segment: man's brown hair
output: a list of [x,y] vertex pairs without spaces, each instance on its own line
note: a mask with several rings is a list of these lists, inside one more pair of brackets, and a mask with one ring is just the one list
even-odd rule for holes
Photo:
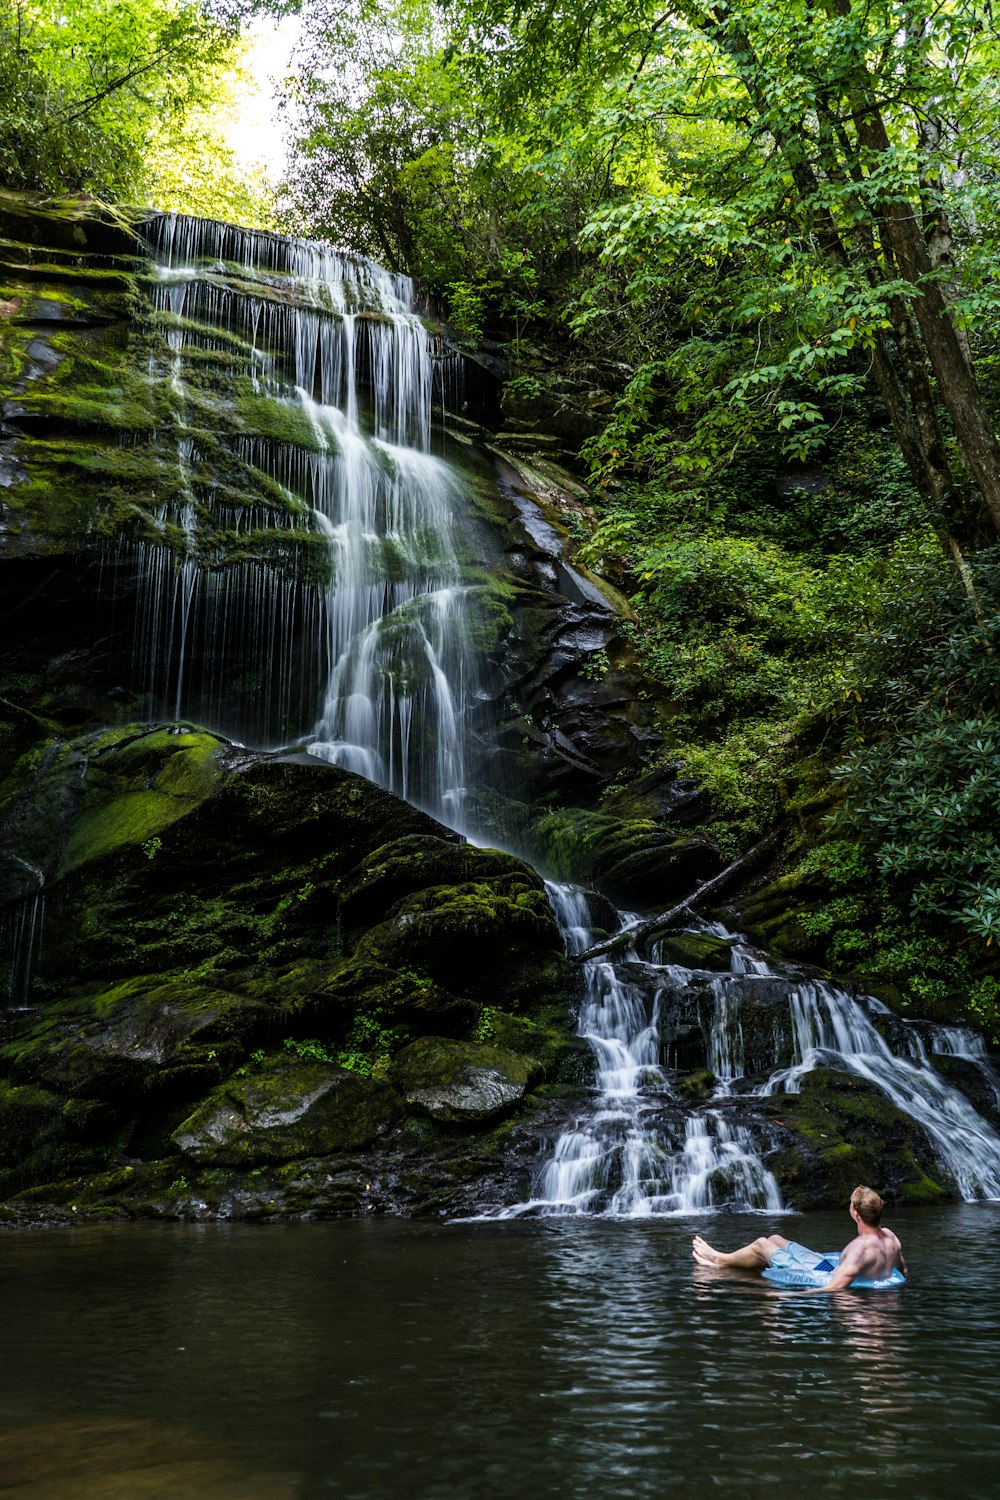
[[855,1210],[864,1223],[873,1227],[879,1227],[884,1205],[881,1197],[873,1190],[866,1186],[858,1186],[851,1195],[850,1207]]

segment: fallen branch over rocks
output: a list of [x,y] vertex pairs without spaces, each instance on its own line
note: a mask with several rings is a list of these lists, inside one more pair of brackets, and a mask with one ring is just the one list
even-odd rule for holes
[[724,887],[737,875],[751,867],[778,843],[782,830],[778,828],[729,865],[718,874],[695,889],[693,893],[667,911],[645,919],[605,939],[573,957],[576,962],[581,963],[617,950],[633,943],[666,931],[680,918],[690,913],[695,906]]

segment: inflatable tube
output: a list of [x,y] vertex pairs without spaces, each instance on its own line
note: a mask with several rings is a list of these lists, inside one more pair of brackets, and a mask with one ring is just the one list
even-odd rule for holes
[[[791,1241],[788,1246],[773,1252],[770,1266],[761,1274],[773,1284],[786,1288],[803,1287],[817,1288],[826,1286],[839,1263],[841,1256],[839,1252],[826,1253],[816,1252]],[[877,1280],[861,1277],[854,1278],[849,1284],[850,1288],[888,1289],[905,1285],[905,1277],[895,1267],[889,1277]]]

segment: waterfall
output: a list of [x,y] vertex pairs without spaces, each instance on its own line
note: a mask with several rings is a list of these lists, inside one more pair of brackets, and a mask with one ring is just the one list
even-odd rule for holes
[[[410,279],[320,244],[173,215],[158,215],[148,223],[148,444],[129,432],[137,479],[127,500],[135,521],[118,529],[104,560],[136,588],[134,670],[154,713],[196,719],[256,744],[304,746],[313,756],[375,780],[459,830],[468,829],[468,788],[476,780],[474,706],[484,695],[475,652],[480,563],[461,477],[435,453],[433,413],[456,363],[422,321]],[[578,1030],[593,1055],[596,1085],[538,1167],[530,1200],[509,1213],[647,1215],[736,1207],[773,1212],[782,1208],[762,1102],[798,1091],[812,1069],[831,1066],[871,1084],[922,1128],[964,1198],[1000,1198],[1000,1138],[935,1065],[935,1058],[962,1058],[1000,1096],[983,1047],[957,1027],[879,1029],[877,1005],[824,980],[777,968],[724,929],[701,927],[730,944],[730,972],[705,974],[663,960],[666,949],[582,962]],[[10,1004],[28,1004],[46,916],[41,874],[0,916],[0,935],[13,957],[4,980]],[[682,993],[702,1007],[705,1044],[694,1089],[685,1097],[675,1085],[676,1039],[666,1040],[665,1015]],[[596,939],[590,897],[576,885],[548,884],[550,900],[569,953],[581,955]],[[750,1013],[765,991],[771,1013],[766,1025]]]
[[[217,644],[209,657],[253,684],[276,742],[299,736],[314,756],[374,779],[459,829],[465,829],[470,707],[478,690],[468,622],[475,611],[461,482],[432,448],[432,401],[439,381],[433,341],[418,314],[410,279],[323,245],[167,215],[151,223],[154,310],[165,352],[152,356],[169,391],[176,486],[136,546],[145,594],[142,633],[145,675],[159,701],[177,716],[202,707],[221,725],[225,687],[197,666],[207,640]],[[691,971],[652,957],[585,961],[577,1030],[592,1050],[597,1081],[593,1097],[541,1162],[526,1211],[641,1215],[732,1206],[775,1211],[782,1199],[765,1161],[766,1133],[736,1120],[732,1101],[794,1091],[811,1068],[831,1064],[873,1083],[923,1126],[965,1197],[1000,1195],[1000,1159],[992,1130],[934,1067],[915,1032],[897,1057],[858,1001],[823,981],[790,982],[744,944],[717,930],[731,945],[731,973],[700,977],[712,1007],[705,1054],[715,1093],[694,1106],[673,1091],[661,1041],[661,1004],[692,981]],[[209,453],[197,355],[238,362],[251,413],[266,413],[268,437],[245,426],[226,435],[226,463]],[[595,937],[586,893],[578,887],[550,884],[549,896],[569,953],[581,953]],[[757,986],[781,990],[772,1035],[746,1031],[745,1011]],[[964,1033],[931,1039],[931,1051],[962,1053]]]
[[[315,756],[370,777],[460,829],[465,821],[467,719],[478,676],[467,638],[476,600],[469,584],[464,497],[456,475],[431,449],[432,399],[441,383],[434,341],[418,314],[411,280],[319,244],[164,214],[149,226],[154,321],[164,334],[166,356],[152,355],[157,373],[169,388],[176,486],[153,517],[153,534],[121,543],[137,566],[141,584],[137,648],[148,693],[166,713],[207,718],[228,728],[224,699],[236,683],[259,712],[237,726],[251,737],[281,744],[300,737]],[[206,396],[198,357],[228,353],[240,360],[253,411],[288,431],[286,440],[227,433],[223,461],[205,436]]]
[[[952,1176],[963,1199],[1000,1199],[1000,1138],[967,1100],[930,1065],[919,1038],[912,1057],[896,1056],[860,1003],[845,990],[827,981],[818,980],[792,986],[789,999],[795,1058],[791,1067],[777,1071],[755,1091],[761,1096],[798,1091],[803,1075],[826,1062],[876,1085],[896,1107],[918,1122],[934,1144],[937,1154]],[[941,1040],[963,1048],[964,1056],[976,1055],[957,1028],[948,1028]]]
[[[723,1205],[748,1209],[780,1210],[783,1202],[776,1181],[762,1162],[749,1131],[726,1120],[719,1109],[707,1107],[684,1118],[659,1060],[661,1050],[657,1002],[647,1005],[645,989],[623,976],[621,963],[592,958],[582,964],[583,992],[577,1030],[594,1052],[597,1077],[594,1104],[559,1137],[552,1154],[537,1173],[530,1201],[507,1211],[512,1214],[600,1213],[615,1216],[639,1217],[668,1213],[689,1213]],[[547,883],[547,891],[569,953],[581,953],[596,940],[588,912],[586,893],[577,886]],[[681,977],[677,966],[659,965],[664,982]],[[670,1125],[660,1120],[664,1103],[676,1118]]]
[[[730,944],[730,973],[709,975],[667,962],[654,942],[649,963],[628,950],[623,958],[587,960],[582,965],[583,993],[577,1031],[593,1048],[597,1081],[592,1102],[562,1133],[536,1173],[530,1200],[505,1211],[509,1216],[589,1213],[632,1217],[700,1213],[719,1207],[781,1211],[783,1199],[767,1164],[763,1133],[733,1119],[726,1106],[799,1091],[804,1076],[819,1066],[833,1067],[869,1082],[923,1129],[964,1199],[1000,1199],[1000,1138],[965,1097],[933,1067],[933,1054],[961,1057],[977,1066],[1000,1101],[1000,1085],[979,1039],[960,1027],[930,1027],[930,1057],[918,1026],[903,1025],[896,1052],[880,1033],[867,1010],[889,1013],[870,997],[864,1002],[820,978],[803,981],[773,965],[717,924],[702,926]],[[707,1064],[715,1082],[713,1097],[698,1108],[678,1099],[661,1064],[661,1010],[672,993],[686,992],[696,982],[712,1000],[706,1028]],[[587,894],[578,887],[550,883],[547,890],[569,954],[580,954],[597,939],[588,919]],[[775,1011],[769,1036],[754,1043],[764,1058],[748,1060],[743,1010],[757,991],[766,992]],[[621,918],[625,934],[632,918]]]
[[45,891],[40,883],[34,893],[0,910],[0,954],[6,955],[6,963],[0,971],[0,991],[6,1009],[16,1010],[29,1006],[32,978],[43,938],[45,921]]

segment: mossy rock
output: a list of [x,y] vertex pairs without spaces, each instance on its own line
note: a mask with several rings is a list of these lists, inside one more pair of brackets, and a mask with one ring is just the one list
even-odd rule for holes
[[12,1194],[40,1182],[51,1181],[73,1173],[85,1173],[100,1169],[105,1163],[112,1148],[112,1142],[101,1143],[89,1138],[88,1119],[100,1106],[79,1101],[76,1108],[67,1108],[67,1101],[52,1091],[36,1085],[19,1085],[0,1080],[0,1194]]
[[408,1046],[394,1059],[390,1075],[409,1107],[440,1121],[453,1124],[477,1122],[500,1117],[513,1111],[522,1101],[528,1088],[541,1074],[540,1064],[534,1059],[492,1045],[459,1042],[437,1037],[423,1037]]
[[822,963],[826,955],[826,939],[813,935],[804,920],[829,893],[829,886],[823,876],[814,872],[803,873],[794,871],[771,881],[740,901],[739,906],[740,924],[757,943],[787,958]]
[[0,1082],[0,1164],[9,1169],[34,1149],[43,1138],[61,1132],[63,1101],[51,1091],[35,1085],[16,1086],[8,1082]]
[[709,934],[683,932],[665,934],[656,940],[660,961],[667,964],[674,964],[695,970],[705,970],[717,972],[729,972],[731,968],[732,950],[728,942]]
[[714,1074],[707,1070],[701,1069],[686,1074],[677,1081],[678,1092],[687,1100],[694,1104],[700,1104],[706,1102],[712,1095],[716,1081]]
[[17,854],[20,871],[0,864],[0,899],[18,895],[10,881],[23,878],[25,865],[35,866],[50,882],[128,846],[153,858],[164,830],[199,806],[211,793],[224,772],[219,756],[226,742],[214,734],[179,726],[132,726],[85,736],[69,742],[51,744],[38,763],[37,773],[8,806],[2,822],[6,845]]
[[446,989],[478,995],[502,988],[502,971],[515,965],[524,950],[533,956],[547,948],[559,954],[563,945],[548,902],[534,875],[526,871],[494,880],[433,887],[414,893],[398,902],[384,922],[366,932],[356,947],[356,957],[397,969],[416,964]]
[[652,817],[624,818],[568,806],[542,818],[532,832],[532,846],[541,866],[556,877],[593,880],[611,900],[626,908],[652,912],[669,906],[721,869],[719,852],[705,837],[682,833]]
[[914,1120],[897,1109],[879,1089],[861,1079],[830,1069],[817,1069],[803,1077],[800,1094],[776,1095],[763,1103],[771,1122],[779,1126],[786,1144],[767,1159],[786,1197],[797,1209],[845,1204],[858,1183],[868,1183],[890,1200],[925,1204],[954,1197],[954,1186],[940,1164],[925,1132]]
[[0,1052],[0,1060],[15,1078],[32,1078],[78,1100],[106,1101],[119,1113],[151,1095],[179,1095],[213,1085],[273,1023],[273,1011],[259,1001],[188,980],[142,977],[102,991],[54,1005],[36,1014]]
[[387,1083],[362,1077],[347,1070],[320,1064],[279,1065],[259,1075],[231,1079],[210,1095],[173,1135],[174,1146],[186,1157],[202,1165],[237,1166],[283,1163],[298,1159],[355,1150],[370,1144],[398,1118],[400,1101]]
[[358,1015],[375,1019],[388,1026],[400,1025],[423,1031],[428,1029],[448,1035],[464,1035],[479,1016],[480,1006],[468,997],[446,991],[431,980],[410,970],[402,971],[361,960],[348,962],[319,989],[312,993],[307,1012],[321,1021]]
[[[534,874],[524,862],[503,851],[485,849],[426,835],[410,835],[378,848],[344,881],[339,892],[341,918],[346,927],[368,925],[384,916],[397,901],[428,886],[453,885],[511,875],[530,881]],[[542,881],[534,876],[535,888],[543,890]]]

